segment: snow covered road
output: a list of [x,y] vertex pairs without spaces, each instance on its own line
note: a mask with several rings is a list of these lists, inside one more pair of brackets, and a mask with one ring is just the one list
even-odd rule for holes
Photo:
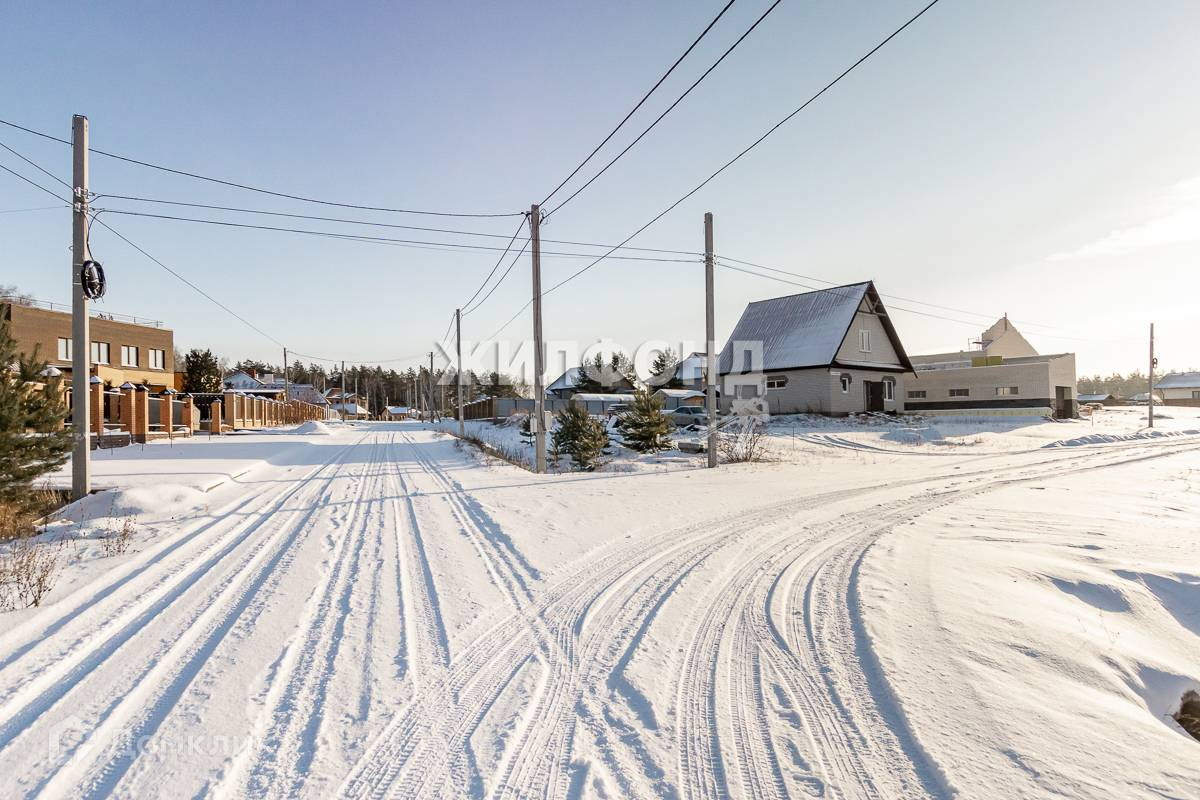
[[[0,794],[60,797],[328,796],[371,797],[915,797],[984,796],[961,776],[973,768],[933,725],[896,650],[915,644],[880,629],[866,594],[922,606],[929,597],[899,598],[908,575],[883,577],[864,589],[864,562],[883,538],[919,528],[916,523],[1013,487],[1131,472],[1159,460],[1200,468],[1200,441],[1188,438],[958,458],[916,459],[897,455],[857,472],[770,465],[658,474],[535,477],[509,466],[484,467],[447,437],[411,424],[372,424],[349,429],[212,492],[208,506],[182,515],[127,555],[0,628]],[[1021,771],[1027,794],[1053,793]],[[1174,502],[1200,506],[1188,483]],[[963,647],[942,629],[938,647]],[[961,678],[946,689],[970,694]]]

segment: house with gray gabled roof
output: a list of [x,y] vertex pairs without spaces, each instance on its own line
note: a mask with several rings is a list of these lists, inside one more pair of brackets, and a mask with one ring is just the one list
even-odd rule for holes
[[912,366],[873,282],[865,282],[753,302],[747,306],[717,360],[725,408],[756,404],[773,414],[806,413],[841,415],[871,411],[896,412],[903,409],[902,381]]

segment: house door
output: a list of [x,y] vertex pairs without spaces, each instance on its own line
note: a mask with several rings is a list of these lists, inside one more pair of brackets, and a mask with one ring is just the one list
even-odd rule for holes
[[876,382],[864,381],[864,389],[866,393],[866,410],[869,412],[884,412],[884,387],[882,382]]

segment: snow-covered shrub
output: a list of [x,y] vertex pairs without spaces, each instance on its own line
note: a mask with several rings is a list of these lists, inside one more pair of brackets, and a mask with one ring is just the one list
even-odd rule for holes
[[64,540],[60,539],[57,543],[44,542],[35,537],[25,537],[11,542],[0,555],[0,611],[39,606],[42,599],[53,587],[60,570],[60,556]]

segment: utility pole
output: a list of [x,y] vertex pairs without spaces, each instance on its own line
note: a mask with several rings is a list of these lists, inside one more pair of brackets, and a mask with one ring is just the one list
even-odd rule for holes
[[709,212],[704,215],[705,260],[706,320],[706,372],[705,376],[706,396],[706,411],[708,419],[707,450],[708,468],[715,468],[717,464],[717,405],[716,398],[717,358],[715,350],[714,277],[714,251],[713,214]]
[[465,436],[465,428],[463,402],[464,382],[462,368],[461,314],[461,307],[455,311],[456,325],[457,383],[457,409],[459,437]]
[[541,474],[546,472],[546,439],[544,405],[543,366],[542,299],[540,263],[540,205],[532,204],[530,213],[533,307],[535,426],[535,472]]
[[434,407],[434,354],[431,350],[429,357],[428,401],[429,417],[429,421],[433,423],[435,414]]
[[284,381],[285,391],[284,395],[285,409],[285,415],[287,410],[287,404],[290,400],[288,360],[288,352],[285,346],[283,349],[283,359]]
[[346,418],[346,387],[345,364],[344,359],[341,363],[341,400],[340,404],[341,414],[341,421],[344,422]]
[[1156,359],[1154,353],[1154,324],[1150,323],[1150,330],[1149,368],[1148,387],[1149,391],[1148,396],[1149,401],[1148,410],[1148,427],[1153,428],[1154,424],[1154,372],[1156,364]]
[[85,295],[81,275],[84,263],[90,259],[87,234],[89,202],[88,192],[89,174],[89,135],[88,118],[75,114],[72,121],[73,161],[72,269],[71,275],[72,311],[72,415],[73,433],[72,490],[74,499],[80,499],[90,494],[90,335],[87,299]]

